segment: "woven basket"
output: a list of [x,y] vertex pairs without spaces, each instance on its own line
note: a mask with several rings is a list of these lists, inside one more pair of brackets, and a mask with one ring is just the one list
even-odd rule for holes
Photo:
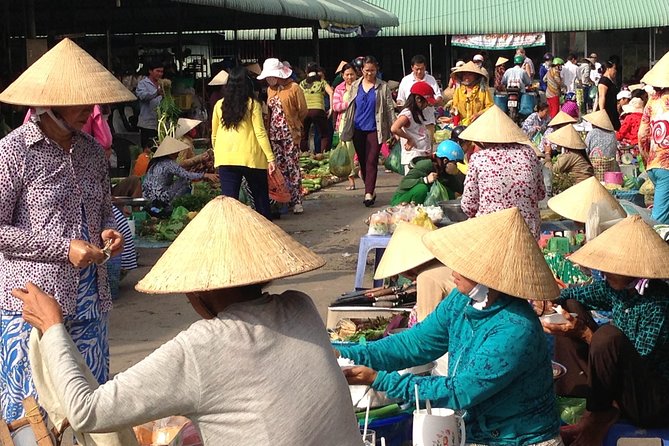
[[590,159],[593,166],[595,176],[600,182],[603,181],[604,173],[607,172],[611,172],[616,170],[616,165],[615,158],[599,157],[593,157]]

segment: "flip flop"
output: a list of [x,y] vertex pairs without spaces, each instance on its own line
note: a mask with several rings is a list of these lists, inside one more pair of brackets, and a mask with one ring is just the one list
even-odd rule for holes
[[349,190],[349,191],[353,190],[357,190],[356,189],[355,185],[351,186],[350,185],[346,187],[345,186],[345,190]]

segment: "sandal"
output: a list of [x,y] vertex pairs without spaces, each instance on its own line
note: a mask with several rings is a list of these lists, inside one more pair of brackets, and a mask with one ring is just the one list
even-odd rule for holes
[[350,190],[348,191],[356,190],[356,186],[354,185],[350,185],[345,187],[345,190]]

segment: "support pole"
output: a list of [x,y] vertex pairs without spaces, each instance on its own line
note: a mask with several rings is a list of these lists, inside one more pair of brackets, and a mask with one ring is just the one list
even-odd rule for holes
[[317,24],[312,26],[312,34],[313,50],[314,54],[315,62],[320,65],[319,37],[318,34],[319,25]]
[[434,73],[433,66],[433,56],[432,49],[433,47],[431,43],[429,45],[429,49],[430,67],[430,73],[432,74]]
[[404,53],[404,49],[402,47],[401,50],[401,57],[402,67],[403,77],[406,76],[405,63]]

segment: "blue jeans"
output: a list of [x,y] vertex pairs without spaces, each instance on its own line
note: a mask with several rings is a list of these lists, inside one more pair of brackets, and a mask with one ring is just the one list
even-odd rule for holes
[[654,201],[651,217],[661,223],[665,224],[669,224],[669,169],[655,168],[648,170],[648,176],[655,186]]
[[271,219],[270,201],[269,200],[268,171],[265,169],[258,169],[241,166],[226,165],[218,167],[222,195],[239,199],[242,177],[245,177],[247,181],[252,194],[256,211],[267,219]]

